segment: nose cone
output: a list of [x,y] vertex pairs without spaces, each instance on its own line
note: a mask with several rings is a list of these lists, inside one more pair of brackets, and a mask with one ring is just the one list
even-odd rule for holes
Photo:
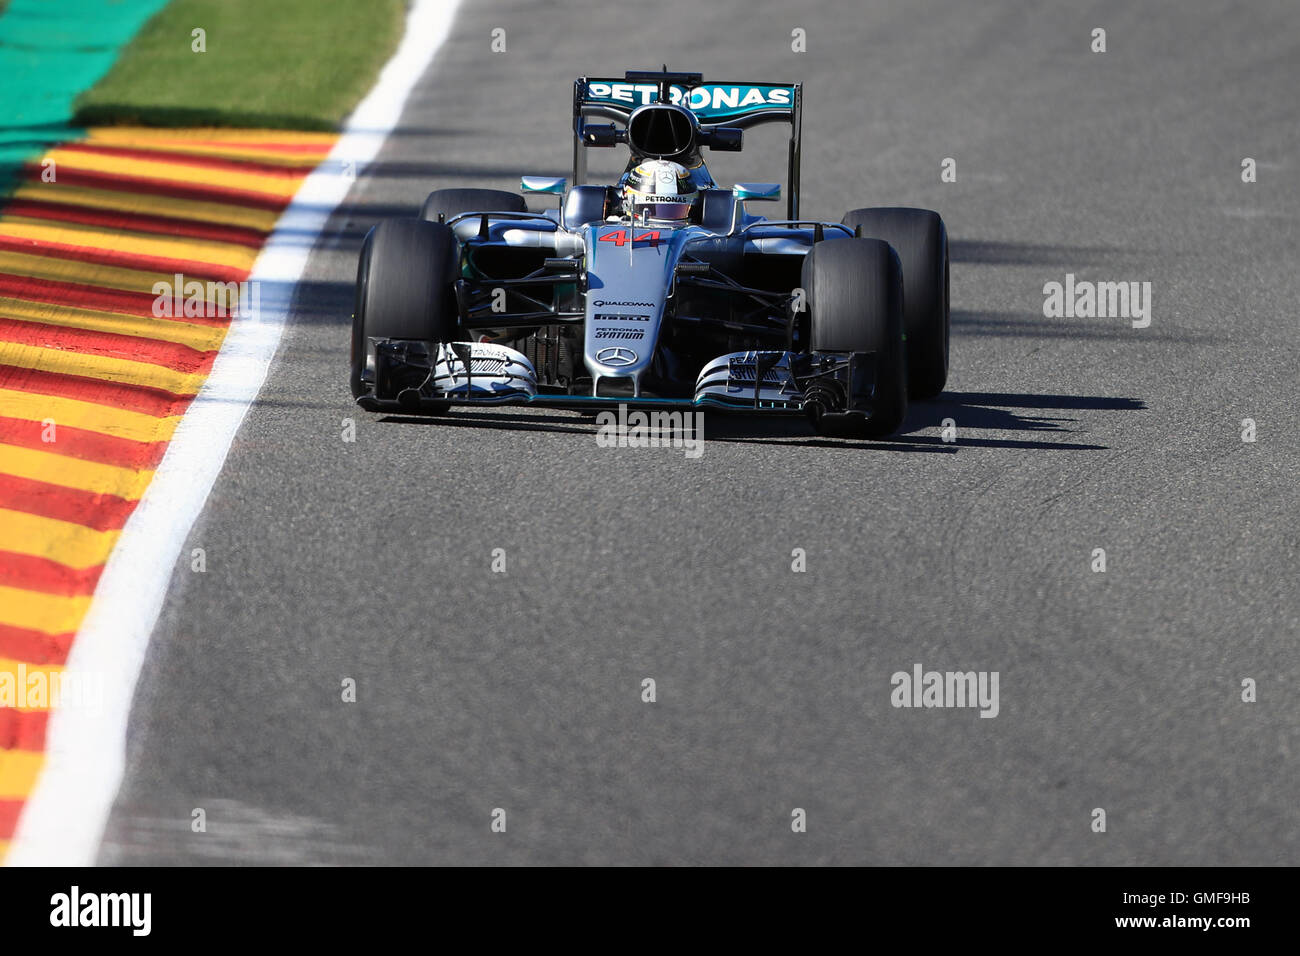
[[666,298],[682,242],[679,232],[650,222],[596,224],[588,229],[587,254],[588,284],[583,358],[599,394],[602,379],[608,388],[617,380],[620,391],[630,383],[634,392],[639,393],[639,379],[652,362],[664,313]]

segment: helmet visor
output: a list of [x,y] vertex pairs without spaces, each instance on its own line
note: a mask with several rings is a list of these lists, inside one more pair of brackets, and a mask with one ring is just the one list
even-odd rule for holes
[[637,202],[634,207],[637,216],[660,221],[685,221],[689,219],[692,207],[691,202]]

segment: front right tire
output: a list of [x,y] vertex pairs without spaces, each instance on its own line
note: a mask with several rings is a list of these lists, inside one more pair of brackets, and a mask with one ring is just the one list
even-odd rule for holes
[[350,387],[355,398],[373,390],[374,350],[370,338],[410,339],[434,342],[455,342],[458,318],[453,289],[459,266],[459,246],[452,229],[444,224],[416,219],[391,219],[382,221],[369,231],[363,244],[358,265],[352,337]]

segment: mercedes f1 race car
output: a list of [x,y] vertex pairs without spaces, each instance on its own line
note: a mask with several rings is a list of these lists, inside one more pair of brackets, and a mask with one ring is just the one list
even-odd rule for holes
[[[441,412],[453,405],[525,404],[588,409],[621,403],[807,415],[820,433],[884,437],[900,428],[910,398],[932,397],[942,391],[948,374],[949,270],[945,224],[936,212],[910,208],[853,208],[837,223],[799,218],[802,84],[704,83],[700,74],[663,70],[575,80],[573,99],[573,179],[523,176],[521,192],[556,198],[557,208],[530,213],[523,195],[488,189],[442,189],[428,195],[420,218],[385,220],[369,231],[360,254],[353,321],[350,385],[360,407],[377,412]],[[790,125],[785,219],[751,214],[752,203],[781,201],[780,183],[715,184],[702,151],[740,151],[745,129],[770,122]],[[586,149],[624,146],[631,153],[623,176],[613,185],[586,184]]]

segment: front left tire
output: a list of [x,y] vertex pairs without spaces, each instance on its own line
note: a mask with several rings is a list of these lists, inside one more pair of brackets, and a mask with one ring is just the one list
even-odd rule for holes
[[949,368],[949,266],[947,233],[942,218],[932,210],[898,207],[852,209],[841,219],[844,225],[860,229],[860,236],[885,240],[895,249],[902,265],[905,321],[908,361],[909,393],[912,398],[925,399],[938,396],[945,386]]
[[811,351],[871,353],[876,354],[876,381],[871,414],[814,415],[814,424],[819,433],[848,437],[885,437],[899,430],[908,408],[907,369],[904,336],[904,287],[899,258],[889,243],[881,239],[832,239],[817,243],[804,259],[801,279],[808,298],[810,346]]

